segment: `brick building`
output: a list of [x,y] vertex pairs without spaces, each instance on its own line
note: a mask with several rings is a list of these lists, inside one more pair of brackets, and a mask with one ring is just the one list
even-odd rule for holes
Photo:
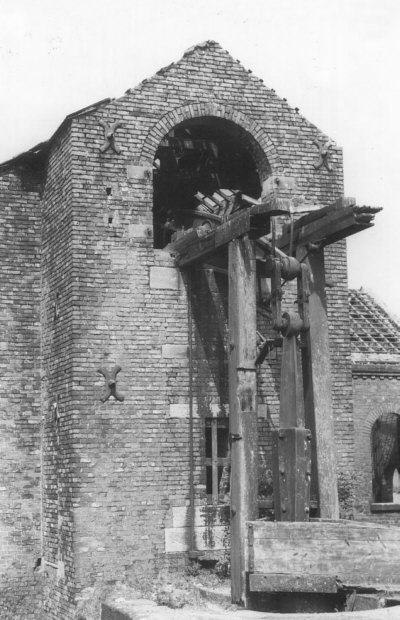
[[[338,147],[212,40],[188,50],[182,58],[115,100],[104,100],[67,117],[50,140],[0,166],[2,291],[1,348],[2,393],[1,398],[1,618],[75,618],[76,603],[94,584],[118,581],[132,582],[143,567],[172,567],[186,563],[189,552],[216,556],[230,543],[225,509],[228,499],[228,464],[227,283],[224,271],[204,265],[194,270],[178,270],[168,247],[173,227],[185,225],[185,209],[197,191],[205,196],[222,187],[259,198],[263,183],[274,177],[295,179],[291,194],[295,206],[328,206],[343,195],[342,153]],[[365,417],[374,424],[368,398],[380,398],[387,388],[391,403],[396,403],[396,382],[380,366],[375,375],[361,362],[353,366],[355,405],[353,416],[351,345],[345,241],[341,240],[325,249],[332,374],[332,392],[338,472],[353,472],[362,467],[365,477],[356,501],[365,519],[372,490],[366,463],[371,428],[359,431]],[[275,348],[258,371],[259,489],[261,511],[270,511],[271,479],[270,428],[278,423],[280,350]],[[267,290],[261,282],[257,306],[260,332],[265,334],[271,324]],[[289,287],[286,303],[293,301]]]
[[375,519],[399,523],[400,510],[396,470],[400,471],[400,453],[398,441],[399,402],[400,392],[400,326],[366,291],[359,291],[350,290],[350,301],[353,387],[355,442],[355,466],[354,473],[356,492],[356,512],[360,514],[360,518]]

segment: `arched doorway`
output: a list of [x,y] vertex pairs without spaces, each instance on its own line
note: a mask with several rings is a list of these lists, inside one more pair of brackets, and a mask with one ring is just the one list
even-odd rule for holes
[[397,485],[398,473],[400,470],[400,416],[393,413],[385,413],[378,418],[372,426],[371,435],[371,442],[373,469],[373,492],[374,502],[381,503],[390,503],[394,501],[393,494],[397,495],[398,491]]

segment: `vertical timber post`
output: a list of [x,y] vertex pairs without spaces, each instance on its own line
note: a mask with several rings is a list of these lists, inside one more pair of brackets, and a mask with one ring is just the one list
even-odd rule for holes
[[276,521],[308,521],[309,514],[310,478],[311,474],[310,443],[311,436],[310,431],[304,428],[304,409],[303,394],[296,333],[283,336],[282,364],[281,377],[279,429],[272,431],[272,450],[274,462],[273,475],[274,505],[275,517]]
[[229,338],[230,342],[229,361],[229,392],[231,459],[231,588],[232,602],[246,605],[247,601],[246,587],[247,557],[247,522],[258,518],[258,481],[257,477],[258,459],[256,390],[256,265],[254,243],[246,237],[235,239],[229,243]]
[[305,405],[305,414],[306,426],[311,430],[313,443],[312,454],[312,480],[311,489],[317,492],[319,508],[319,516],[326,519],[339,519],[334,429],[330,359],[325,281],[324,249],[309,254],[307,259],[310,276],[309,314],[310,328],[304,338],[303,361],[303,378]]

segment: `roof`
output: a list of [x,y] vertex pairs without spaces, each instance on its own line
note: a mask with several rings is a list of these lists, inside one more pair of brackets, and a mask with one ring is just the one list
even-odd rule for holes
[[362,288],[358,290],[349,289],[350,317],[350,332],[352,348],[352,359],[354,364],[395,364],[400,365],[400,326],[396,321],[371,295]]

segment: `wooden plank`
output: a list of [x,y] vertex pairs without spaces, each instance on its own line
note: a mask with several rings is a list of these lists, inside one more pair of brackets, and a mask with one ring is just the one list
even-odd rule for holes
[[230,241],[229,248],[229,385],[230,427],[231,447],[231,590],[233,602],[246,604],[246,587],[247,551],[246,532],[247,522],[257,518],[258,508],[257,502],[258,488],[257,474],[258,466],[256,392],[256,370],[255,366],[256,352],[256,267],[254,243],[246,237]]
[[[171,243],[171,250],[178,254],[176,261],[178,266],[185,267],[190,265],[199,260],[203,260],[218,248],[223,246],[236,238],[244,235],[252,231],[252,236],[263,236],[269,232],[269,219],[273,216],[289,213],[289,209],[290,201],[281,199],[272,198],[268,202],[250,207],[237,212],[222,224],[204,236],[193,235],[193,231],[189,231],[181,236],[175,241]],[[186,243],[186,233],[190,238],[190,243]]]
[[368,594],[356,594],[354,602],[353,601],[352,611],[360,611],[378,609],[382,607],[381,603],[380,596]]
[[280,521],[308,521],[309,515],[310,473],[311,466],[309,432],[306,428],[281,428],[272,431],[273,461],[275,465],[273,472],[274,484],[274,500],[275,520]]
[[323,242],[321,248],[341,240],[368,229],[374,226],[374,223],[360,223],[356,222],[353,224],[347,223],[342,223],[342,224],[332,228],[331,232],[328,236]]
[[[316,545],[315,541],[305,549],[300,544],[289,548],[283,544],[271,544],[266,549],[255,543],[254,554],[254,573],[280,572],[290,574],[331,574],[344,583],[351,583],[365,586],[384,583],[400,585],[400,570],[398,562],[399,547],[394,545],[388,546],[382,556],[383,547],[377,544],[373,545],[369,544],[367,550],[365,543],[352,544],[346,547],[345,543],[333,546],[331,540],[329,545]],[[330,551],[335,548],[336,555]]]
[[[310,291],[309,302],[309,316],[310,328],[302,337],[303,346],[302,351],[303,385],[304,391],[306,428],[310,429],[312,436],[311,453],[311,498],[316,494],[319,505],[319,516],[329,519],[339,519],[339,506],[337,488],[334,426],[332,404],[331,374],[326,295],[325,290],[325,277],[324,254],[322,250],[307,256],[307,264],[310,274],[309,287]],[[302,255],[298,251],[297,258],[301,259]]]
[[[190,265],[194,263],[198,260],[203,260],[214,252],[215,248],[215,236],[213,232],[203,237],[197,237],[197,239],[193,239],[192,243],[188,244],[181,254],[179,254],[179,247],[177,243],[170,244],[172,251],[178,252],[178,256],[176,260],[177,266],[181,267]],[[183,235],[182,239],[184,239]]]
[[306,575],[302,574],[296,575],[292,574],[290,575],[278,573],[273,573],[263,574],[258,573],[251,574],[249,579],[250,591],[255,592],[298,592],[321,593],[336,593],[338,588],[336,578],[331,575]]
[[218,247],[227,243],[231,240],[248,232],[250,228],[250,215],[251,207],[245,210],[233,215],[224,223],[216,228],[214,232],[215,238],[215,247]]
[[395,582],[400,584],[400,569],[398,561],[399,546],[396,541],[375,541],[363,540],[353,541],[346,539],[332,541],[328,539],[323,540],[291,541],[286,541],[274,539],[254,539],[254,572],[278,572],[290,574],[295,573],[317,573],[334,574],[340,577],[361,572],[360,578],[381,582],[382,576],[391,582],[395,576]]
[[[321,243],[321,247],[325,246],[352,235],[374,225],[372,222],[365,221],[365,222],[359,220],[359,216],[354,212],[352,206],[347,208],[335,210],[318,219],[307,224],[303,224],[294,229],[294,233],[293,242],[295,247],[305,246],[310,243]],[[285,233],[277,239],[277,246],[284,251],[288,251],[290,243],[290,233]]]
[[295,221],[294,226],[295,229],[300,228],[303,226],[323,217],[328,214],[334,210],[342,209],[354,206],[356,205],[356,199],[351,197],[341,197],[326,207],[322,207],[303,216]]
[[[298,225],[294,229],[293,241],[294,247],[298,247],[307,243],[320,241],[326,237],[330,231],[330,226],[342,221],[350,216],[352,225],[354,222],[353,212],[351,208],[329,211],[321,217],[305,224],[302,223],[303,217],[295,223]],[[282,234],[276,241],[278,247],[285,251],[289,248],[290,242],[290,231]]]
[[361,587],[377,586],[382,583],[400,585],[400,567],[398,561],[400,550],[400,528],[383,527],[372,524],[362,525],[349,521],[347,525],[340,522],[304,522],[295,523],[275,522],[252,522],[252,544],[253,570],[254,574],[314,575],[329,575],[336,578],[345,585],[353,585]]
[[283,337],[282,346],[281,383],[280,388],[280,403],[279,426],[283,428],[294,427],[300,427],[304,428],[304,413],[303,390],[301,384],[301,380],[300,359],[298,354],[297,341],[295,336]]
[[285,540],[291,537],[294,539],[300,538],[305,539],[323,539],[327,538],[336,539],[351,538],[356,539],[387,540],[397,540],[400,544],[400,527],[391,527],[377,523],[367,523],[345,520],[330,521],[314,520],[310,520],[310,522],[297,522],[293,523],[283,522],[268,522],[259,520],[251,523],[253,530],[255,539],[262,538],[281,538]]

